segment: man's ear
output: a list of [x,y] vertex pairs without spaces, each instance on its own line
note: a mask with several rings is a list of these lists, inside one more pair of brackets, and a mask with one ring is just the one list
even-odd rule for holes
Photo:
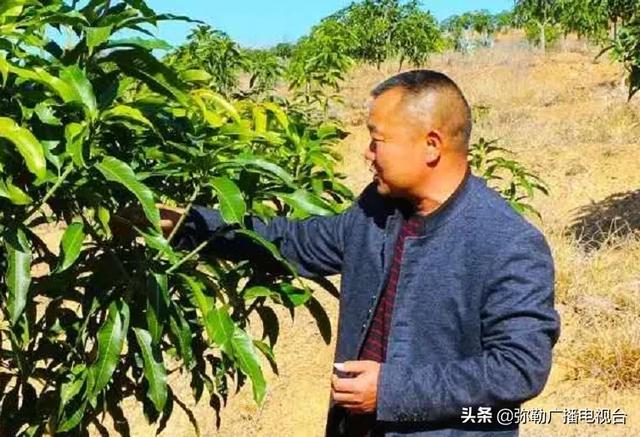
[[442,137],[439,132],[434,130],[429,132],[426,137],[425,141],[426,151],[427,165],[433,165],[437,163],[441,156],[442,150]]

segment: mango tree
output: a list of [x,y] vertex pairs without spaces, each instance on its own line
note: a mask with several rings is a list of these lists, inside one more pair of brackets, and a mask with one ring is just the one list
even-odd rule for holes
[[546,51],[546,47],[549,37],[548,33],[554,29],[554,26],[559,24],[564,5],[562,0],[516,0],[515,5],[514,12],[518,23],[523,26],[530,25],[535,26],[536,32],[538,36],[538,45],[543,53]]
[[[61,0],[11,0],[0,5],[0,258],[1,269],[0,428],[5,435],[34,435],[75,432],[102,420],[103,412],[112,415],[118,427],[125,427],[122,399],[135,396],[151,421],[159,420],[162,429],[175,407],[186,408],[167,383],[168,372],[178,371],[189,377],[196,401],[208,391],[212,406],[220,406],[234,384],[241,386],[249,379],[256,402],[265,400],[266,386],[259,353],[276,366],[273,349],[278,337],[278,321],[272,306],[307,307],[313,312],[328,342],[328,320],[307,286],[274,247],[253,231],[246,215],[267,218],[280,214],[301,217],[339,212],[352,197],[333,168],[337,158],[331,154],[331,145],[345,134],[334,125],[314,123],[284,100],[233,101],[209,88],[206,70],[177,70],[153,57],[152,50],[167,48],[167,44],[148,35],[148,25],[182,18],[154,12],[143,0],[68,2]],[[157,202],[185,205],[202,204],[219,207],[227,229],[236,229],[280,269],[267,272],[251,259],[223,259],[206,250],[206,243],[184,253],[171,245],[176,233],[165,237],[160,230]],[[128,220],[118,212],[133,207],[140,208],[145,219],[133,234],[117,232]],[[45,243],[44,231],[58,227],[62,233],[58,247]],[[262,321],[263,336],[253,339],[248,328],[251,320]],[[58,32],[68,36],[65,47],[49,37]],[[141,36],[118,37],[123,29]]]

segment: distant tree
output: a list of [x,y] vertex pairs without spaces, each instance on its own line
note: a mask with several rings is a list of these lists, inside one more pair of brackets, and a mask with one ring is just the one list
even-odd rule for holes
[[354,3],[329,17],[345,25],[353,35],[355,43],[352,49],[351,55],[358,60],[376,65],[378,69],[385,60],[398,55],[403,63],[406,59],[415,65],[421,65],[431,53],[438,51],[442,46],[441,33],[433,16],[428,12],[421,9],[418,0],[412,0],[403,4],[398,0],[366,0],[359,3]]
[[469,52],[471,50],[472,42],[472,35],[471,35],[473,24],[471,16],[468,12],[461,15],[454,15],[449,17],[442,22],[442,27],[445,31],[450,42],[455,50],[465,53]]
[[560,13],[559,21],[565,36],[570,33],[575,33],[580,37],[586,37],[592,40],[601,41],[607,38],[607,32],[609,24],[608,19],[603,6],[606,0],[562,0],[560,4]]
[[399,70],[401,70],[405,60],[409,61],[412,65],[418,67],[424,65],[428,58],[432,53],[441,51],[444,45],[442,34],[435,18],[430,12],[420,10],[417,1],[412,1],[402,7],[399,21],[392,36],[391,45],[391,51],[400,57]]
[[275,55],[284,59],[288,59],[292,56],[294,48],[294,44],[285,42],[276,44],[272,49],[271,47],[271,52]]
[[494,24],[497,32],[503,32],[513,27],[513,19],[514,21],[513,11],[509,10],[505,10],[493,16]]
[[329,101],[339,99],[340,84],[355,61],[349,54],[355,43],[353,35],[346,26],[334,18],[330,18],[313,27],[309,35],[305,36],[299,40],[292,54],[287,72],[290,88],[296,92],[296,96],[302,98],[306,104],[320,103],[326,117],[328,111]]
[[470,13],[472,26],[473,31],[480,37],[481,45],[486,46],[491,46],[493,43],[493,36],[496,31],[496,26],[494,18],[487,10],[478,10]]
[[487,46],[491,46],[496,32],[511,27],[512,18],[510,12],[506,11],[496,15],[492,15],[486,10],[481,10],[467,12],[461,15],[455,15],[450,17],[443,21],[441,25],[443,29],[447,34],[455,50],[467,53],[476,45]]
[[232,93],[238,87],[238,76],[246,67],[246,60],[239,45],[229,37],[226,33],[206,25],[199,25],[188,35],[187,44],[180,47],[166,59],[169,65],[174,66],[180,70],[197,70],[204,71],[210,76],[207,81],[210,87],[225,95]]
[[588,0],[592,7],[603,10],[611,26],[611,30],[612,38],[616,39],[618,32],[619,25],[624,26],[632,20],[634,16],[640,13],[640,0]]
[[562,0],[516,0],[514,12],[515,13],[517,22],[523,26],[535,26],[538,30],[538,44],[543,53],[546,51],[547,37],[546,33],[555,25],[559,24],[561,20],[564,3]]
[[272,50],[252,49],[244,49],[244,56],[246,60],[245,67],[250,76],[249,82],[250,92],[256,94],[261,94],[273,90],[279,79],[283,76],[285,68],[283,58],[277,56]]
[[614,58],[623,64],[628,73],[627,81],[628,83],[628,99],[630,100],[640,89],[640,13],[629,19],[624,26],[619,29],[616,37],[611,45],[605,48],[605,51],[611,50]]

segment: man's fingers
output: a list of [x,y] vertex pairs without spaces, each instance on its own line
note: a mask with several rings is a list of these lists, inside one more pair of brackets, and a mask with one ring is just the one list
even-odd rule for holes
[[341,371],[355,373],[357,374],[365,372],[371,368],[371,361],[363,360],[359,360],[357,361],[346,361],[342,363],[336,363],[335,365],[336,369]]
[[345,406],[354,406],[359,404],[360,400],[355,394],[351,393],[345,393],[332,391],[332,397],[335,403]]
[[169,237],[167,236],[172,232],[175,225],[175,223],[171,220],[161,220],[160,222],[160,226],[162,230],[165,237]]
[[157,209],[158,208],[161,218],[165,220],[170,220],[175,223],[177,223],[182,215],[184,214],[185,210],[184,208],[174,207],[169,206],[162,204],[156,204]]
[[359,391],[358,385],[354,379],[355,378],[340,378],[335,375],[332,375],[332,389],[337,392],[349,393],[353,393]]

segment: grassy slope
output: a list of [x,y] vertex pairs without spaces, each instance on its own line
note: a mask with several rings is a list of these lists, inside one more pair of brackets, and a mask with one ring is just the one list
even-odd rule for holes
[[[495,48],[470,55],[446,54],[433,58],[427,67],[445,72],[458,82],[472,104],[489,107],[474,127],[474,138],[501,138],[501,145],[511,149],[551,185],[551,196],[535,199],[544,221],[537,221],[552,246],[557,268],[557,306],[563,319],[562,336],[555,350],[554,367],[548,385],[539,397],[526,404],[525,408],[623,408],[629,415],[627,426],[562,425],[562,415],[554,415],[552,425],[524,425],[522,436],[576,435],[637,435],[640,430],[639,413],[640,351],[640,241],[620,225],[625,221],[640,229],[640,98],[627,105],[621,68],[604,58],[594,64],[595,52],[571,41],[561,50],[542,56],[522,48],[516,38],[502,38]],[[276,351],[281,376],[269,375],[269,391],[263,408],[254,406],[248,385],[222,409],[220,429],[216,430],[216,415],[204,399],[192,409],[203,435],[240,436],[321,436],[329,397],[329,383],[334,343],[325,345],[311,317],[302,310],[293,321],[281,311],[281,335]],[[376,83],[395,72],[395,65],[386,65],[381,72],[364,66],[354,71],[344,90],[347,103],[343,116],[352,133],[341,146],[349,185],[357,192],[370,180],[361,155],[369,140],[364,123],[368,90]],[[175,405],[174,414],[163,435],[190,436],[195,434],[187,416]],[[131,435],[153,432],[146,424],[133,401],[124,407],[130,414]],[[174,390],[188,406],[193,407],[187,380],[174,373],[171,377]],[[337,318],[338,303],[322,290],[317,295],[334,322]],[[577,232],[600,246],[588,253],[578,246],[571,235]],[[618,223],[620,239],[610,238],[611,223]],[[575,226],[576,217],[581,217],[587,226]],[[598,244],[608,236],[604,246]]]

